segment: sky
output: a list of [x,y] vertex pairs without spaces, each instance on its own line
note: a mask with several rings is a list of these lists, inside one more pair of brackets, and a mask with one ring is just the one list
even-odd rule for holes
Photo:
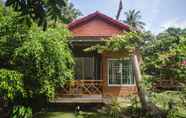
[[[142,11],[141,12],[142,19],[141,20],[146,23],[145,29],[151,31],[156,34],[164,30],[169,27],[175,27],[186,28],[186,0],[122,0],[123,4],[123,9],[120,18],[121,21],[127,17],[123,14],[130,9],[134,9]],[[105,14],[114,18],[115,18],[119,4],[119,0],[71,0],[75,7],[79,9],[83,14],[85,16],[96,11],[99,11]]]

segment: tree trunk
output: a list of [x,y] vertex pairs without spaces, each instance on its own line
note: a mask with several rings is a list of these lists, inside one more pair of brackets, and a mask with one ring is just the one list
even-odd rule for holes
[[137,88],[138,90],[138,94],[142,107],[142,109],[147,110],[148,110],[148,101],[147,97],[145,93],[145,90],[142,85],[142,78],[140,70],[140,65],[138,61],[137,54],[134,54],[132,58],[134,71],[134,75],[136,83]]

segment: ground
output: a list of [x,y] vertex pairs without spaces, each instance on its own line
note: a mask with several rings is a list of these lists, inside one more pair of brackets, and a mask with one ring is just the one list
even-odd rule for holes
[[[41,112],[34,117],[35,118],[99,118],[97,117],[105,118],[109,118],[109,117],[102,113],[98,113],[97,110],[101,108],[102,104],[50,104],[48,107],[48,109],[43,111],[44,112]],[[77,106],[80,106],[80,110],[78,111],[76,110]]]
[[[38,115],[34,118],[108,118],[110,117],[108,111],[105,115],[105,113],[98,112],[101,107],[100,108],[100,104],[98,105],[99,107],[95,107],[95,105],[90,105],[84,104],[84,105],[80,111],[81,112],[76,112],[75,108],[76,108],[77,105],[70,106],[59,105],[49,106],[49,111],[47,112],[43,112]],[[151,93],[150,98],[150,100],[154,103],[161,109],[165,111],[167,111],[169,108],[169,101],[174,101],[174,108],[175,106],[177,110],[176,113],[175,118],[186,118],[186,105],[184,104],[183,103],[183,98],[182,100],[183,95],[181,92],[177,91],[166,91],[162,92],[156,93]],[[121,111],[120,115],[129,117],[133,116],[134,118],[138,118],[138,112],[133,109],[132,111],[127,111],[121,110]],[[117,106],[117,103],[112,106],[114,110]],[[135,103],[133,107],[134,108],[135,108]],[[130,101],[133,102],[135,101]],[[174,117],[169,117],[172,118]]]
[[52,112],[42,113],[34,118],[99,118],[97,117],[102,118],[107,118],[109,117],[102,114],[100,114],[96,112],[83,112],[81,111],[77,114],[73,112]]

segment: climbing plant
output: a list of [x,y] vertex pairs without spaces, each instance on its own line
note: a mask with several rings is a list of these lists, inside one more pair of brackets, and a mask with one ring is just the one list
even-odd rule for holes
[[102,44],[98,44],[90,47],[86,49],[85,50],[85,51],[89,51],[96,50],[99,52],[108,51],[117,51],[124,50],[128,52],[130,55],[133,51],[134,52],[135,49],[140,48],[143,43],[143,34],[138,32],[123,32],[123,33],[109,38],[104,40],[106,41]]

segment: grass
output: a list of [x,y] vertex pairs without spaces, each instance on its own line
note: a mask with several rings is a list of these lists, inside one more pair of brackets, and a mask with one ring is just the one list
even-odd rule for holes
[[38,114],[33,118],[76,118],[74,114],[69,112],[43,112]]
[[75,113],[75,108],[80,105],[76,104],[51,104],[50,106],[49,104],[47,111],[42,111],[44,112],[36,113],[38,114],[33,117],[36,118],[109,118],[109,117],[102,113],[97,112],[97,109],[99,109],[100,104],[81,104],[80,107],[80,111],[77,113]]
[[109,118],[108,116],[95,112],[83,112],[81,111],[77,114],[76,114],[72,112],[66,112],[60,111],[62,112],[49,112],[41,113],[34,117],[37,118]]
[[70,113],[66,112],[48,112],[46,113],[42,113],[37,116],[37,118],[76,118],[74,114],[69,112]]

